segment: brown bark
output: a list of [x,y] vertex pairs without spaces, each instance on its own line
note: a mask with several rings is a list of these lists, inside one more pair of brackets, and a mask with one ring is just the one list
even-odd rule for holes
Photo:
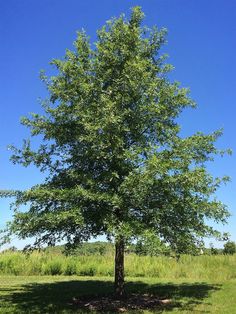
[[120,238],[116,240],[115,245],[115,295],[117,298],[121,298],[124,297],[125,292],[124,289],[124,256],[125,242],[123,237],[118,237]]

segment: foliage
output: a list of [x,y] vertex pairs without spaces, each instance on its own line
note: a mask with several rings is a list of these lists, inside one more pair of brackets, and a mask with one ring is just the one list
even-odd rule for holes
[[[87,255],[85,256],[94,255],[113,255],[114,253],[114,243],[108,242],[97,241],[93,242],[88,242],[80,243],[75,246],[71,246],[62,245],[50,246],[43,249],[43,251],[49,253],[49,254],[58,255],[64,254],[66,256],[76,256]],[[131,244],[130,244],[126,249],[128,253],[133,253],[135,250],[135,245]]]
[[213,243],[210,243],[210,250],[209,250],[211,255],[216,255],[220,253],[220,250],[214,247]]
[[[219,280],[236,279],[236,255],[203,255],[199,256],[181,255],[178,260],[174,258],[166,256],[138,256],[135,254],[127,254],[125,260],[125,272],[126,276],[134,277],[167,278],[174,280],[178,278],[196,280],[210,280],[212,279]],[[66,255],[50,252],[39,252],[35,251],[30,254],[24,254],[21,252],[8,252],[0,253],[0,275],[26,275],[30,276],[37,275],[45,276],[46,275],[88,276],[92,277],[97,276],[114,276],[114,259],[112,254],[104,255],[82,255],[64,256]]]
[[[153,233],[179,253],[187,252],[194,247],[199,246],[203,237],[209,235],[218,236],[217,231],[207,225],[205,221],[225,222],[228,216],[228,212],[224,204],[212,197],[222,182],[226,182],[228,177],[215,178],[206,170],[206,162],[213,160],[215,155],[225,153],[215,148],[215,142],[222,132],[217,131],[207,135],[199,132],[186,138],[180,137],[180,126],[176,121],[183,109],[196,106],[189,96],[189,90],[168,79],[168,74],[172,67],[165,63],[165,56],[161,52],[161,47],[165,43],[166,29],[150,29],[141,26],[144,15],[139,7],[134,7],[128,21],[123,15],[110,21],[97,32],[98,39],[92,50],[86,32],[79,32],[73,50],[67,50],[63,60],[54,59],[51,63],[58,70],[56,75],[48,79],[43,72],[41,78],[46,84],[50,96],[48,100],[42,102],[44,114],[32,114],[31,118],[24,117],[21,122],[30,129],[32,137],[39,136],[42,142],[36,150],[29,140],[25,140],[22,149],[11,147],[14,151],[12,162],[25,166],[34,165],[47,175],[45,182],[16,194],[14,220],[8,225],[7,236],[16,235],[21,238],[35,237],[35,247],[45,244],[53,245],[58,241],[63,240],[71,244],[87,240],[93,237],[105,234],[108,239],[123,237],[127,239],[138,238],[146,231]],[[29,209],[21,212],[20,205],[28,205]]]
[[106,242],[102,242],[98,241],[97,242],[89,243],[82,243],[74,247],[69,247],[65,246],[63,250],[63,254],[64,253],[67,255],[76,255],[74,256],[83,255],[99,255],[114,254],[114,244]]
[[204,251],[203,249],[204,254],[211,255],[222,255],[223,253],[223,249],[219,248],[216,248],[212,246],[209,248],[204,248]]
[[236,252],[236,243],[232,241],[229,241],[224,244],[224,248],[223,253],[226,254],[235,254]]
[[155,234],[145,232],[142,237],[139,238],[136,244],[135,249],[135,253],[139,255],[148,255],[152,256],[165,255],[169,255],[172,253],[171,252],[170,248],[165,245]]

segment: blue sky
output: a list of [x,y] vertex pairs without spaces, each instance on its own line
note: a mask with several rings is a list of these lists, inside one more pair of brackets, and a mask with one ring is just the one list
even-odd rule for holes
[[[40,112],[41,108],[37,101],[39,97],[44,98],[46,94],[45,88],[38,78],[40,69],[44,69],[50,74],[50,68],[49,63],[51,59],[63,57],[66,48],[72,48],[72,43],[76,37],[76,31],[84,28],[94,42],[96,38],[96,30],[102,26],[107,20],[122,13],[129,14],[131,6],[140,5],[145,13],[145,24],[149,26],[155,25],[168,28],[168,43],[164,49],[169,55],[169,62],[173,64],[175,69],[171,75],[173,79],[180,81],[183,86],[190,87],[192,98],[198,103],[198,109],[185,111],[179,120],[182,126],[182,135],[189,135],[197,131],[211,132],[219,128],[224,128],[224,134],[218,142],[218,148],[231,148],[236,152],[236,125],[235,121],[236,111],[235,101],[236,85],[236,61],[235,57],[236,45],[236,0],[148,0],[144,1],[110,0],[42,0],[38,1],[22,0],[0,1],[0,34],[1,38],[0,63],[0,189],[25,189],[43,180],[43,175],[36,169],[12,165],[9,160],[10,154],[6,147],[10,144],[21,146],[22,139],[28,137],[28,130],[20,125],[19,118],[31,112]],[[236,169],[235,165],[236,155],[230,157],[218,158],[214,164],[209,165],[209,169],[214,175],[219,176],[227,174],[231,176],[232,182],[218,191],[217,197],[227,204],[232,215],[227,226],[219,226],[220,230],[230,232],[232,240],[236,241]],[[8,199],[1,199],[0,204],[0,229],[11,217]],[[14,241],[16,245],[20,247],[20,242]]]

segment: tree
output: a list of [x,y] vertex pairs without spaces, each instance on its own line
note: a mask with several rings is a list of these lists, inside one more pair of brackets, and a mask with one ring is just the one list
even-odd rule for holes
[[210,254],[212,255],[216,255],[220,254],[220,253],[219,249],[215,248],[213,244],[214,243],[210,243]]
[[224,246],[223,253],[226,254],[230,254],[232,255],[236,253],[236,246],[235,242],[231,241],[229,241],[225,243]]
[[144,233],[138,240],[136,244],[135,249],[136,254],[141,255],[148,255],[152,256],[165,255],[170,255],[171,253],[170,248],[165,245],[155,234],[147,232],[144,232]]
[[[160,49],[165,42],[166,30],[162,29],[142,27],[143,13],[139,7],[134,7],[128,21],[123,15],[110,21],[97,32],[98,39],[92,49],[85,32],[79,32],[72,51],[67,49],[64,59],[51,61],[58,73],[49,79],[43,72],[41,78],[46,84],[50,96],[48,100],[42,102],[44,114],[32,114],[31,118],[24,117],[21,122],[30,129],[32,137],[39,135],[42,141],[38,149],[33,149],[29,140],[25,140],[22,149],[12,147],[13,151],[12,162],[27,166],[33,164],[46,174],[45,182],[16,194],[14,218],[6,231],[8,236],[16,235],[20,238],[35,237],[35,247],[45,244],[53,245],[62,239],[71,245],[104,234],[115,241],[115,292],[120,298],[124,293],[124,251],[126,243],[148,231],[155,234],[171,248],[182,252],[190,247],[199,245],[203,237],[209,235],[218,236],[217,231],[207,225],[205,218],[224,223],[228,215],[225,205],[211,197],[222,182],[228,181],[227,177],[215,178],[207,171],[205,164],[216,155],[225,153],[215,148],[215,142],[222,132],[218,131],[206,135],[199,132],[186,138],[180,138],[180,127],[175,120],[184,108],[196,106],[190,98],[188,89],[180,87],[179,83],[170,81],[167,76],[172,67],[165,63],[165,58]],[[19,206],[29,204],[28,210],[21,211]]]

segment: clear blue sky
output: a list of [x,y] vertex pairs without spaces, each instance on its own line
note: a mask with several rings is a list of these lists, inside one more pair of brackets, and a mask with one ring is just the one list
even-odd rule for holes
[[[72,48],[72,43],[76,37],[76,31],[84,28],[94,42],[96,38],[96,30],[102,26],[106,20],[121,13],[130,14],[130,7],[137,5],[141,5],[146,15],[145,24],[149,26],[155,25],[168,28],[168,43],[164,50],[169,53],[169,61],[176,67],[171,77],[181,82],[183,86],[190,87],[192,98],[198,103],[198,109],[185,112],[180,119],[183,135],[189,135],[197,131],[211,132],[216,129],[224,127],[224,134],[217,144],[221,148],[231,148],[236,152],[236,125],[235,121],[236,111],[235,97],[236,89],[236,0],[148,0],[144,1],[110,0],[40,0],[36,1],[24,0],[9,0],[0,2],[0,34],[1,38],[0,63],[0,189],[25,189],[42,180],[43,176],[37,169],[31,168],[26,169],[19,166],[12,165],[9,161],[10,154],[6,148],[8,144],[14,144],[20,146],[23,138],[28,137],[28,130],[19,124],[19,118],[31,112],[37,112],[41,110],[37,101],[38,97],[45,97],[46,93],[45,88],[38,78],[40,69],[45,69],[50,73],[49,61],[53,58],[59,58],[63,56],[66,48]],[[236,202],[235,198],[236,190],[236,154],[231,157],[219,158],[214,164],[209,165],[209,170],[216,176],[227,174],[231,176],[232,182],[220,189],[217,195],[223,202],[227,204],[232,215],[227,226],[219,226],[219,230],[230,231],[232,240],[236,241]],[[9,208],[9,200],[0,200],[0,228],[12,217]]]

